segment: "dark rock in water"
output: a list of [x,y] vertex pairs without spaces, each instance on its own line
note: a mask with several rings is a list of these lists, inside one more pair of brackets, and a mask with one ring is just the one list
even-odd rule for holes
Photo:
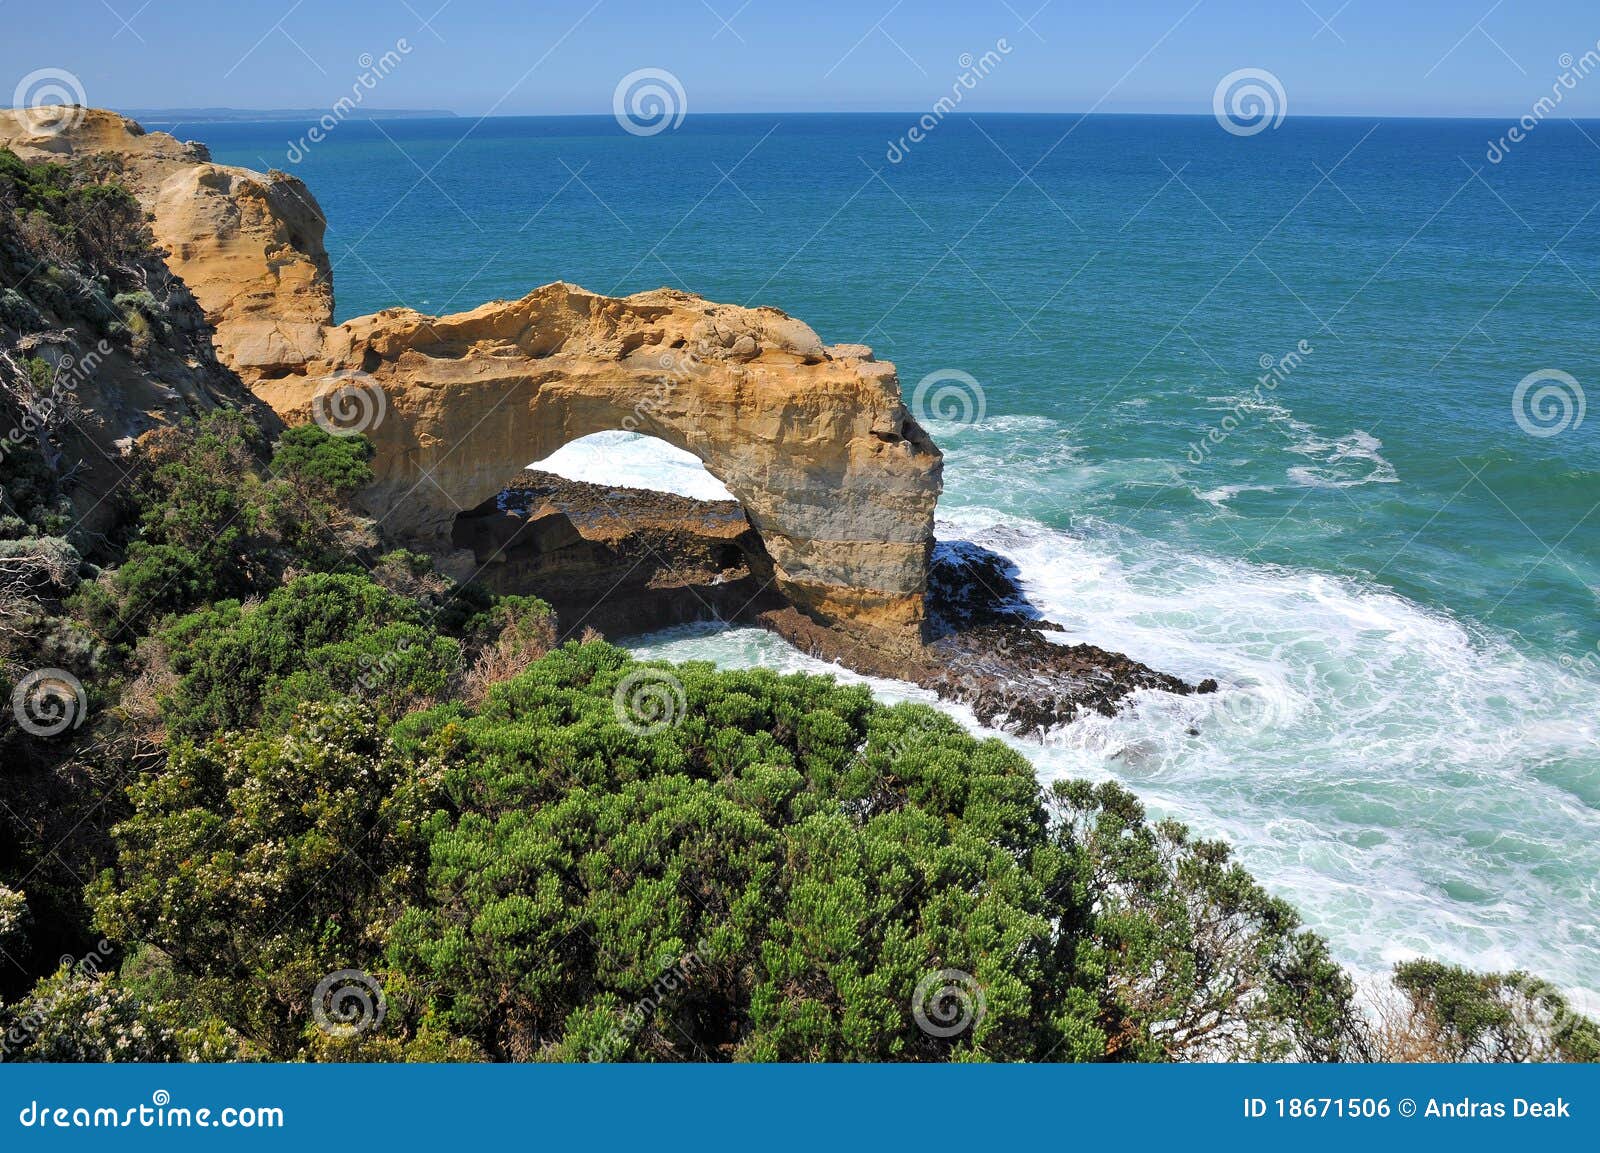
[[473,550],[478,580],[499,593],[534,593],[552,603],[564,639],[591,628],[610,637],[637,634],[699,620],[715,619],[753,623],[757,613],[783,603],[772,587],[772,563],[736,501],[707,502],[654,491],[587,484],[532,470],[492,500],[457,517],[451,538],[455,547]]
[[947,699],[968,705],[983,724],[1021,735],[1040,734],[1070,722],[1087,711],[1112,716],[1125,698],[1139,689],[1156,689],[1186,695],[1198,690],[1176,677],[1164,674],[1128,657],[1087,644],[1067,644],[1061,624],[1043,618],[1022,592],[1014,565],[1003,556],[968,542],[939,542],[931,562],[928,595],[929,640],[917,654],[883,653],[857,638],[806,619],[793,611],[764,613],[761,621],[812,655],[835,661],[865,674],[912,681]]
[[927,594],[928,636],[920,649],[887,648],[868,630],[820,621],[795,609],[775,590],[772,562],[737,501],[704,502],[660,492],[573,482],[545,473],[529,472],[494,500],[456,518],[453,539],[458,548],[472,549],[484,583],[500,592],[536,592],[555,606],[563,637],[591,628],[613,637],[641,633],[692,621],[712,619],[763,625],[811,655],[871,675],[910,681],[970,707],[983,724],[1024,735],[1048,732],[1089,711],[1111,716],[1139,688],[1181,693],[1216,691],[1213,679],[1195,687],[1125,656],[1084,643],[1069,643],[1062,625],[1045,619],[1023,594],[1015,566],[1003,556],[968,542],[941,542],[933,549]]
[[1060,632],[1060,625],[1045,620],[1027,601],[1020,588],[1017,568],[1008,558],[966,541],[937,542],[931,562],[928,587],[930,634],[932,638],[985,626],[1025,624]]
[[936,547],[930,574],[929,614],[935,630],[927,648],[938,657],[942,672],[926,684],[945,697],[967,703],[984,724],[1023,734],[1047,731],[1071,721],[1086,710],[1112,716],[1123,699],[1138,689],[1159,689],[1185,695],[1195,690],[1188,684],[1123,655],[1088,644],[1067,644],[1061,624],[1043,619],[1021,590],[1015,566],[1006,558],[968,542],[942,543]]

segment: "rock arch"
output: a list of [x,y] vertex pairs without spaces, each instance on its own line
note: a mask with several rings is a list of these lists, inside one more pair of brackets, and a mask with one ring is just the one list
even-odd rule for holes
[[940,452],[904,409],[893,365],[877,362],[863,345],[825,347],[809,327],[772,308],[745,309],[664,289],[615,300],[559,283],[443,319],[395,308],[333,326],[333,288],[321,210],[303,183],[293,176],[213,164],[206,150],[103,110],[75,109],[47,135],[37,135],[24,117],[0,112],[0,142],[27,156],[104,155],[151,214],[153,232],[207,314],[219,358],[289,423],[313,419],[313,402],[335,382],[382,397],[383,419],[363,429],[377,444],[376,482],[364,498],[389,531],[424,544],[441,545],[454,515],[494,494],[520,468],[577,437],[611,428],[636,429],[693,452],[740,499],[774,562],[776,584],[795,606],[824,623],[882,627],[903,638],[920,633],[941,465]]
[[[393,309],[328,329],[318,354],[290,377],[255,382],[255,390],[289,421],[309,419],[320,402],[329,421],[357,420],[377,446],[376,481],[364,498],[389,531],[426,543],[443,541],[456,514],[494,495],[518,469],[582,436],[614,428],[645,432],[696,455],[742,504],[773,560],[778,587],[795,606],[826,622],[846,621],[901,631],[920,626],[941,465],[940,453],[902,405],[894,369],[860,346],[825,347],[810,328],[774,309],[743,309],[664,289],[615,300],[557,282],[523,297],[440,319]],[[347,412],[325,400],[337,388],[351,392]]]

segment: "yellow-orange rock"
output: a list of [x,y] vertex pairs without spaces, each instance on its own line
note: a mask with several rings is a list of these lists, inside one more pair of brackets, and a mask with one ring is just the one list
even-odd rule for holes
[[780,588],[794,603],[818,616],[900,628],[920,621],[934,506],[940,487],[941,454],[902,406],[893,366],[854,355],[833,357],[809,327],[774,309],[743,309],[664,289],[614,300],[557,282],[514,302],[496,302],[443,319],[392,309],[330,329],[306,375],[257,382],[254,390],[288,420],[307,420],[318,406],[325,423],[357,422],[378,447],[378,480],[368,496],[389,529],[435,541],[445,539],[454,516],[502,490],[526,465],[589,433],[622,427],[653,435],[697,455],[742,503],[775,562]]
[[825,622],[881,627],[902,638],[914,637],[922,621],[934,508],[941,486],[941,454],[902,405],[895,369],[860,345],[826,347],[811,328],[775,309],[731,307],[665,289],[613,300],[561,283],[441,319],[398,308],[332,326],[332,289],[320,208],[297,178],[212,164],[203,147],[149,132],[112,113],[86,110],[78,123],[48,138],[31,135],[24,120],[0,121],[0,142],[24,155],[97,153],[109,157],[153,216],[153,230],[215,326],[218,355],[287,421],[358,427],[376,443],[376,483],[364,497],[387,530],[437,547],[447,542],[452,518],[502,489],[528,464],[589,433],[622,427],[652,434],[693,453],[740,499],[774,561],[779,588],[801,609]]
[[323,244],[325,221],[316,202],[299,178],[277,171],[265,175],[243,168],[212,163],[203,144],[181,143],[167,133],[148,133],[132,120],[99,109],[78,109],[64,114],[41,135],[35,116],[0,111],[0,143],[26,159],[54,159],[66,162],[91,155],[103,159],[152,215],[151,227],[157,241],[168,251],[168,266],[185,281],[215,329],[219,358],[246,378],[297,369],[319,347],[321,331],[333,321],[332,273]]

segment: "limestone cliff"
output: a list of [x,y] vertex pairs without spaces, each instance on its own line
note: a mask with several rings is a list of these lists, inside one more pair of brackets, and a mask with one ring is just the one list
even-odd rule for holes
[[137,123],[107,111],[87,109],[64,119],[62,130],[39,136],[31,118],[0,110],[0,144],[24,158],[101,163],[135,194],[150,215],[152,233],[167,253],[168,266],[190,287],[216,332],[215,346],[221,360],[249,381],[261,375],[296,370],[318,349],[322,332],[333,320],[332,272],[323,245],[325,222],[319,206],[299,178],[275,171],[265,175],[247,169],[212,163],[203,144],[181,143],[167,133],[146,133]]
[[6,158],[0,176],[0,474],[8,483],[0,498],[0,554],[15,551],[20,502],[48,506],[49,517],[22,518],[39,524],[58,519],[72,546],[88,555],[110,547],[106,534],[122,519],[117,497],[131,479],[125,455],[136,439],[153,429],[221,407],[245,410],[269,434],[282,425],[217,357],[204,312],[182,279],[173,275],[145,225],[143,211],[125,196],[94,196],[95,183],[65,185],[44,166]]
[[616,300],[555,283],[514,302],[498,302],[443,319],[392,309],[330,329],[304,374],[255,382],[256,392],[288,420],[306,419],[317,391],[342,387],[366,391],[357,401],[386,408],[381,421],[365,428],[379,448],[370,500],[387,529],[426,540],[443,540],[456,513],[472,508],[513,481],[526,464],[592,432],[626,427],[656,436],[697,455],[741,502],[773,560],[778,587],[811,615],[903,630],[919,623],[942,457],[901,404],[893,368],[855,350],[836,355],[806,326],[773,309],[742,309],[663,289]]
[[902,405],[895,371],[858,345],[827,348],[809,327],[772,308],[744,309],[664,289],[613,300],[562,283],[442,319],[398,308],[332,326],[332,286],[321,210],[297,178],[213,164],[202,145],[177,141],[108,112],[78,109],[41,137],[24,118],[0,116],[0,141],[23,156],[98,157],[118,172],[152,216],[152,230],[215,328],[218,356],[287,421],[300,422],[352,400],[366,406],[361,428],[377,444],[377,481],[366,497],[386,529],[425,543],[447,545],[452,519],[511,483],[526,464],[587,433],[621,427],[651,433],[692,452],[740,499],[773,561],[775,585],[797,606],[820,622],[879,627],[900,640],[919,636],[942,456]]

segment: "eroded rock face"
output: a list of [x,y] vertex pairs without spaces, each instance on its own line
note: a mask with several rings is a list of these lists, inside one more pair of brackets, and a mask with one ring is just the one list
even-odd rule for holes
[[332,389],[363,390],[384,419],[360,426],[379,448],[368,503],[388,531],[424,544],[448,546],[451,522],[512,482],[525,465],[588,433],[625,427],[652,434],[693,453],[740,499],[772,560],[775,587],[814,620],[874,628],[912,644],[920,637],[935,504],[941,488],[941,454],[903,407],[893,365],[875,362],[864,346],[825,347],[810,327],[774,309],[744,309],[665,289],[614,300],[561,283],[441,319],[398,308],[332,326],[332,286],[320,208],[297,178],[212,164],[202,145],[182,143],[108,112],[77,109],[58,133],[40,136],[25,117],[0,115],[0,142],[25,156],[103,156],[153,215],[153,231],[215,327],[218,356],[289,423],[312,419],[314,403]]
[[809,327],[773,309],[740,309],[665,289],[615,300],[560,283],[542,287],[517,302],[497,302],[443,319],[392,309],[330,329],[305,374],[255,382],[255,390],[288,420],[307,419],[320,389],[366,390],[370,409],[381,389],[384,419],[365,430],[379,448],[369,500],[390,531],[426,541],[444,540],[455,517],[505,488],[526,465],[589,433],[624,428],[651,434],[692,453],[740,500],[773,560],[777,587],[812,616],[902,631],[919,629],[942,457],[902,404],[893,367],[853,354],[832,354]]
[[673,494],[572,481],[547,473],[526,470],[514,485],[455,521],[451,541],[472,554],[479,582],[499,592],[517,594],[533,589],[555,609],[559,641],[576,638],[591,629],[613,639],[705,620],[758,623],[762,612],[786,607],[773,585],[770,557],[737,501],[701,501]]
[[212,163],[203,144],[181,143],[166,133],[147,133],[135,122],[104,110],[78,109],[61,115],[43,135],[34,116],[0,110],[0,144],[26,159],[55,159],[63,163],[93,157],[113,171],[152,215],[151,230],[168,255],[167,264],[191,289],[216,333],[215,345],[220,359],[249,382],[259,376],[299,370],[320,347],[322,331],[333,322],[332,272],[322,243],[326,223],[316,202],[299,178],[275,171],[265,175],[246,169]]

